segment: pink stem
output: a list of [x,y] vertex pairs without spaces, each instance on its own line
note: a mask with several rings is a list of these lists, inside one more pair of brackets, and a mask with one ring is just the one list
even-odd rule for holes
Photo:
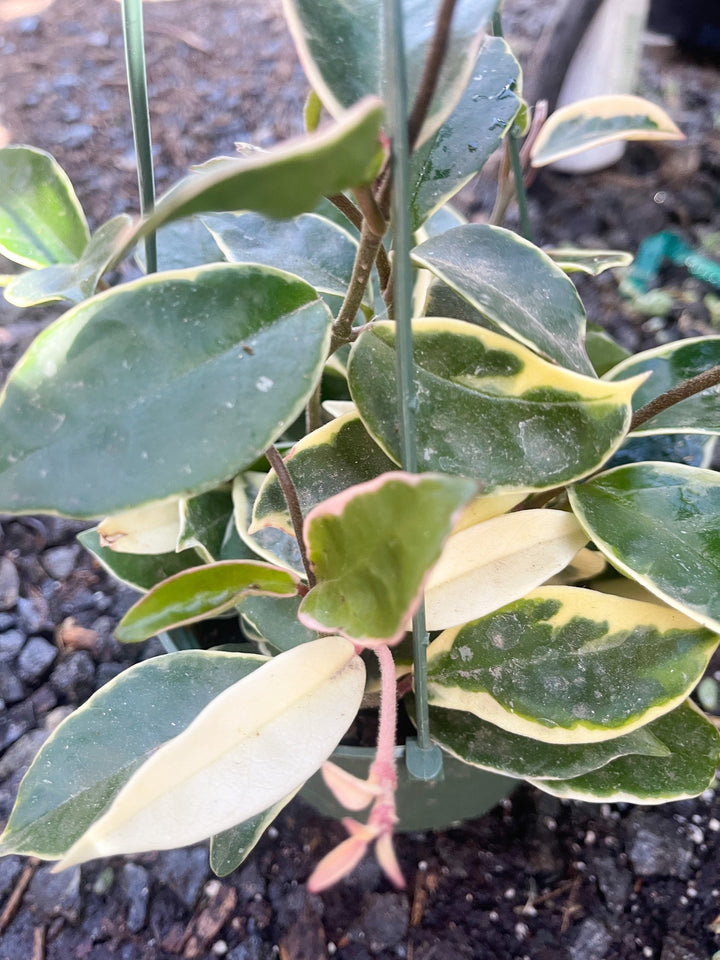
[[379,662],[381,677],[381,692],[379,718],[379,726],[376,758],[373,764],[373,771],[381,784],[387,782],[395,784],[395,750],[397,707],[395,666],[392,654],[388,646],[382,645],[374,648]]

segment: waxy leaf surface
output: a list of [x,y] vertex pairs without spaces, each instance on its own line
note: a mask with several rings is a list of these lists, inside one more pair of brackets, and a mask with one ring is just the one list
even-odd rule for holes
[[182,732],[215,697],[266,662],[264,657],[246,654],[187,651],[154,658],[132,666],[101,688],[61,724],[43,746],[21,784],[16,804],[0,843],[2,853],[21,853],[47,858],[61,857],[104,811],[130,777],[156,749]]
[[282,800],[304,783],[333,751],[359,708],[365,683],[365,666],[349,641],[339,637],[325,637],[275,657],[216,697],[183,732],[159,748],[127,781],[109,808],[70,849],[58,866],[60,870],[96,857],[183,846],[217,834],[261,813]]
[[398,642],[403,636],[408,621],[421,602],[421,591],[429,569],[437,560],[457,513],[474,491],[474,484],[466,480],[437,475],[419,476],[395,471],[334,496],[314,509],[305,519],[305,539],[318,582],[304,598],[300,608],[300,620],[309,627],[323,631],[337,631],[366,646]]
[[221,556],[227,529],[233,513],[233,503],[230,487],[210,491],[182,501],[180,505],[181,527],[178,537],[177,550],[195,548],[203,559],[209,562],[225,558]]
[[89,239],[89,231],[84,214],[68,177],[56,161],[48,153],[32,147],[12,145],[0,149],[0,181],[2,185],[0,196],[0,252],[15,262],[31,267],[45,267],[53,264],[72,263],[80,257]]
[[609,95],[584,99],[560,108],[553,113],[544,124],[531,150],[532,167],[540,167],[599,145],[619,140],[679,140],[685,137],[663,109],[643,98],[627,95]]
[[555,510],[528,510],[499,516],[452,534],[444,546],[440,559],[428,576],[425,591],[426,626],[430,630],[440,630],[459,625],[487,614],[521,597],[563,569],[589,538],[573,514]]
[[[615,381],[650,370],[651,375],[633,396],[633,408],[636,410],[685,381],[720,365],[720,337],[709,336],[678,341],[658,347],[633,356],[619,364],[607,373],[605,379]],[[720,434],[720,386],[716,385],[678,402],[644,423],[633,432],[633,436],[669,433],[683,433]]]
[[475,63],[470,80],[453,112],[436,132],[412,153],[410,164],[410,202],[413,228],[417,229],[439,207],[461,189],[464,184],[482,168],[489,157],[499,146],[521,103],[514,90],[519,78],[520,66],[503,39],[486,36]]
[[[386,456],[369,435],[357,413],[350,413],[336,419],[307,435],[294,446],[285,463],[295,487],[303,516],[320,503],[352,486],[372,479],[396,468],[396,464]],[[269,524],[293,535],[293,528],[282,491],[275,471],[271,470],[259,491],[253,510],[253,521],[249,532],[253,534]]]
[[620,466],[568,491],[572,508],[592,539],[615,566],[673,607],[720,634],[720,476],[717,472],[684,465],[654,462]]
[[148,277],[103,293],[66,313],[36,339],[12,374],[0,398],[0,506],[6,512],[50,511],[84,518],[112,514],[149,501],[201,492],[229,478],[253,461],[299,414],[319,378],[329,339],[331,316],[312,288],[288,274],[257,266],[222,264]]
[[[374,94],[385,100],[393,92],[386,89],[385,76],[386,48],[382,0],[356,0],[352,4],[339,0],[325,0],[320,16],[315,0],[283,0],[283,8],[306,76],[329,112],[336,117],[367,94]],[[498,0],[458,0],[452,19],[448,45],[436,88],[421,135],[421,141],[436,129],[453,109],[471,77],[482,29],[489,21],[498,6]],[[409,104],[414,101],[434,28],[438,8],[434,0],[401,0],[402,6]]]
[[533,781],[540,789],[557,796],[587,801],[656,804],[697,796],[713,784],[720,758],[720,735],[714,726],[689,700],[669,713],[659,718],[643,729],[661,741],[669,752],[669,756],[627,756],[616,758],[600,769],[570,779]]
[[629,352],[612,338],[600,327],[589,323],[586,338],[586,349],[589,357],[598,376],[602,376],[622,361],[630,356]]
[[314,209],[322,197],[370,182],[378,172],[382,159],[378,136],[383,113],[382,106],[375,98],[368,98],[345,113],[334,126],[300,138],[266,152],[256,152],[249,158],[223,158],[188,176],[157,201],[154,211],[120,239],[116,254],[118,260],[143,237],[167,223],[196,214],[241,210],[252,211],[276,218],[290,218]]
[[482,224],[466,224],[454,228],[419,245],[411,252],[414,262],[435,274],[500,329],[544,356],[578,373],[595,376],[584,348],[586,316],[582,303],[572,282],[552,260],[538,248],[509,230]]
[[257,844],[265,831],[293,797],[294,793],[284,798],[265,811],[212,837],[210,845],[210,867],[218,877],[227,876],[245,861]]
[[[156,239],[158,272],[198,267],[206,264],[222,262],[226,259],[200,216],[195,216],[172,222],[156,231]],[[134,252],[134,256],[143,272],[147,272],[146,267],[144,243],[140,243]]]
[[14,305],[24,307],[62,300],[78,303],[94,294],[99,280],[110,264],[116,239],[129,225],[130,217],[124,214],[116,217],[101,226],[93,235],[77,261],[73,263],[52,264],[42,268],[25,272],[12,279],[5,289],[5,298]]
[[447,752],[472,765],[519,778],[554,779],[575,777],[601,767],[618,757],[629,755],[667,757],[671,752],[651,731],[652,724],[640,728],[626,735],[595,743],[573,743],[569,744],[549,743],[516,734],[464,711],[430,707],[430,725],[433,739]]
[[515,733],[552,743],[593,743],[625,734],[668,712],[684,700],[701,676],[720,638],[676,611],[657,605],[608,596],[574,586],[543,587],[487,616],[444,633],[429,645],[428,657],[428,689],[431,704],[470,712]]
[[609,269],[629,266],[633,260],[633,254],[623,251],[599,249],[595,250],[566,247],[568,248],[547,248],[543,251],[566,273],[582,272],[591,276],[597,276]]
[[242,619],[245,633],[252,639],[262,643],[268,643],[278,651],[286,650],[317,638],[317,632],[309,629],[298,619],[299,608],[302,598],[298,596],[293,597],[255,596],[250,595],[244,598],[237,607]]
[[292,574],[267,564],[241,560],[235,561],[228,560],[205,565],[181,572],[154,587],[127,612],[116,629],[116,637],[123,642],[141,641],[175,626],[183,625],[221,613],[233,607],[247,594],[269,593],[288,597],[296,593],[298,581]]
[[141,592],[145,592],[158,583],[182,571],[198,565],[200,558],[197,552],[193,549],[154,555],[147,555],[120,553],[101,545],[99,535],[96,528],[81,532],[77,538],[84,548],[88,550],[98,561],[107,570],[116,578]]
[[[483,493],[546,489],[593,472],[617,449],[629,425],[631,393],[638,383],[627,381],[612,385],[565,370],[543,360],[526,348],[503,336],[457,320],[427,318],[414,321],[414,377],[418,396],[417,425],[419,469],[461,474],[481,480]],[[361,335],[353,348],[348,369],[350,390],[367,430],[392,459],[400,461],[395,373],[394,324],[379,322]]]
[[232,493],[234,508],[234,520],[238,535],[245,545],[257,555],[270,562],[304,575],[304,569],[297,542],[293,534],[275,526],[270,526],[257,529],[251,534],[249,530],[252,520],[253,505],[263,482],[267,475],[253,472],[247,472],[236,477],[233,483]]

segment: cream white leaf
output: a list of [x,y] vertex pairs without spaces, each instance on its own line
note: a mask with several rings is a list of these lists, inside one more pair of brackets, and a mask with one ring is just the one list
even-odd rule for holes
[[100,545],[121,553],[156,555],[175,551],[181,527],[180,514],[180,501],[176,498],[151,503],[107,517],[100,524],[97,529],[100,539]]

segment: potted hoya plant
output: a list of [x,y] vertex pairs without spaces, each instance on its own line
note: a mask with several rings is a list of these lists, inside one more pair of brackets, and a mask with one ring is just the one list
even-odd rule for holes
[[[628,264],[622,251],[544,250],[498,223],[514,191],[524,213],[523,171],[617,138],[679,139],[679,131],[659,107],[630,96],[573,103],[541,123],[522,99],[521,69],[501,33],[497,0],[369,1],[356,10],[337,0],[284,0],[284,10],[310,85],[305,136],[276,148],[209,160],[154,202],[139,4],[124,5],[134,120],[143,189],[143,216],[114,218],[91,234],[68,178],[49,155],[25,145],[0,149],[2,253],[28,269],[8,280],[4,296],[22,306],[65,300],[68,310],[39,335],[11,374],[0,400],[0,510],[98,520],[80,539],[102,564],[142,593],[116,629],[124,643],[160,635],[169,653],[135,665],[103,687],[53,732],[23,780],[0,850],[58,861],[58,870],[93,858],[211,840],[211,865],[221,875],[236,868],[280,809],[319,772],[345,818],[349,837],[319,863],[308,884],[319,891],[349,872],[371,845],[392,883],[404,885],[391,840],[399,818],[411,826],[438,820],[412,804],[434,805],[460,770],[469,790],[444,818],[478,815],[521,777],[558,797],[655,803],[699,794],[712,782],[720,755],[719,732],[689,698],[720,641],[720,479],[707,465],[720,422],[720,336],[683,341],[632,356],[591,326],[569,274]],[[447,202],[502,148],[495,224],[468,223]],[[187,628],[218,615],[238,621],[237,643],[205,649]],[[337,748],[359,713],[372,756],[360,773]],[[109,288],[105,276],[134,252],[145,275]]]

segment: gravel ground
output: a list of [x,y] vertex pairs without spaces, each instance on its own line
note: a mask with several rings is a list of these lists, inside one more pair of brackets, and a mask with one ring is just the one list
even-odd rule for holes
[[[720,946],[720,799],[715,793],[656,809],[560,802],[521,785],[505,803],[478,820],[444,832],[402,835],[397,842],[408,890],[391,891],[370,859],[347,881],[320,897],[308,895],[304,883],[317,859],[342,837],[342,829],[297,800],[273,826],[246,865],[222,882],[209,874],[206,846],[112,860],[52,875],[48,866],[10,856],[0,862],[0,960],[227,958],[231,960],[412,958],[416,960],[604,960],[708,960]],[[158,644],[122,648],[111,636],[114,625],[133,599],[132,592],[111,582],[74,543],[78,525],[54,518],[0,520],[0,823],[8,816],[21,777],[42,741],[69,712],[126,665],[159,652]],[[305,86],[274,0],[178,0],[147,5],[146,32],[159,188],[175,181],[189,164],[232,149],[236,139],[265,145],[298,132]],[[119,6],[112,0],[58,0],[46,9],[22,0],[0,0],[0,123],[11,140],[41,146],[56,154],[72,177],[93,226],[120,211],[135,209],[136,186],[124,81]],[[716,66],[658,46],[645,55],[642,89],[665,103],[688,136],[686,145],[659,150],[634,146],[614,169],[581,179],[545,173],[531,195],[531,215],[540,241],[635,249],[645,236],[671,226],[696,247],[720,230],[720,88]],[[617,297],[617,280],[611,274],[581,288],[592,320],[601,321],[630,348],[712,330],[706,287],[677,268],[661,276],[675,303],[666,318],[637,314]],[[5,372],[54,311],[18,312],[0,305],[2,368]],[[551,7],[532,0],[511,0],[506,24],[521,56],[531,51]],[[488,179],[463,192],[465,207],[477,219],[487,214],[493,199]]]

